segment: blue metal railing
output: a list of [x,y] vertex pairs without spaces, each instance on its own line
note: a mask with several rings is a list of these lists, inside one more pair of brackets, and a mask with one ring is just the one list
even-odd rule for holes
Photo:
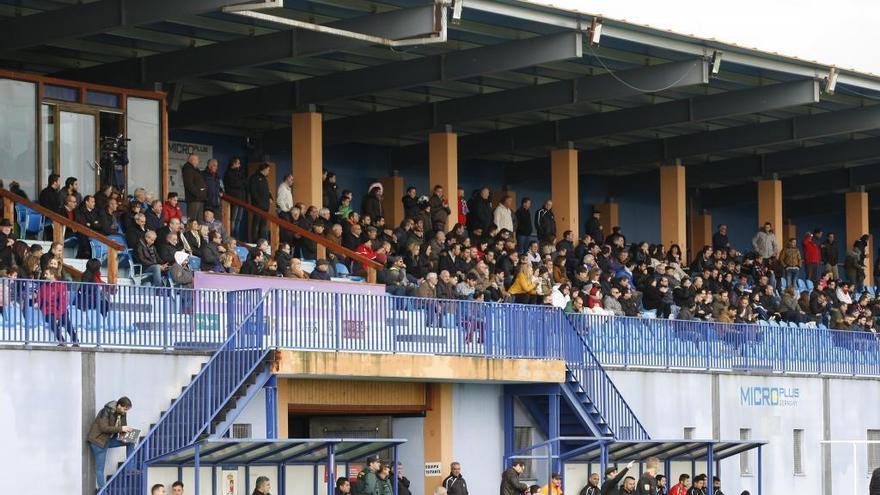
[[146,461],[189,445],[203,435],[209,433],[212,421],[252,374],[264,363],[269,350],[264,338],[264,302],[259,289],[229,292],[230,333],[227,339],[150,431],[136,447],[134,451],[99,494],[128,495],[147,493],[147,480]]
[[715,323],[711,322],[632,318],[591,315],[572,315],[572,321],[591,349],[605,366],[684,369],[761,371],[791,373],[861,375],[880,376],[880,341],[875,334],[867,332],[830,330],[823,328]]
[[576,380],[578,385],[587,395],[609,427],[616,438],[624,440],[641,440],[650,438],[646,430],[625,400],[594,354],[574,323],[573,319],[559,311],[559,319],[565,322],[566,329],[564,346],[566,366],[569,372]]

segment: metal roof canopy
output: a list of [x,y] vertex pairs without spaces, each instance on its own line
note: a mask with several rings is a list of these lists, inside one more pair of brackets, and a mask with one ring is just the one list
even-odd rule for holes
[[361,462],[368,456],[390,447],[395,448],[407,441],[403,439],[365,439],[320,438],[312,439],[255,440],[206,439],[153,459],[147,462],[148,466],[159,467],[195,466],[197,458],[199,466],[233,465],[240,466],[273,466],[281,464],[324,464],[330,462]]

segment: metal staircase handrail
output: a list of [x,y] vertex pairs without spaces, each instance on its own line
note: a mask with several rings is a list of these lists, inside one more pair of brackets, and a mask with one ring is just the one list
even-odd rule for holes
[[[147,493],[146,461],[190,444],[208,428],[219,410],[263,361],[270,350],[263,336],[262,320],[264,306],[272,291],[265,291],[254,306],[247,310],[240,324],[232,323],[234,329],[224,343],[210,358],[164,413],[99,493],[99,495],[110,494],[128,495],[134,493]],[[193,421],[192,435],[185,431],[187,424],[170,424],[171,420],[191,412],[186,420],[195,416],[201,421]],[[223,377],[214,371],[225,364],[226,368],[220,371],[242,371],[240,379],[229,378],[219,383],[213,380]],[[225,394],[215,393],[215,387],[219,384],[229,389]],[[249,336],[246,332],[252,324],[257,329],[256,336]],[[250,289],[237,293],[258,293],[262,289]],[[206,380],[211,381],[203,391],[199,389]],[[194,397],[198,403],[190,404],[186,401]],[[243,340],[252,347],[241,346]],[[181,437],[168,436],[183,433]],[[232,354],[242,352],[244,356]],[[226,357],[232,358],[224,363]]]
[[[564,355],[567,367],[588,394],[600,413],[609,425],[616,438],[629,440],[634,439],[649,439],[648,433],[588,345],[569,315],[560,311],[572,338],[565,341],[572,344],[580,343],[579,356],[582,360],[572,358],[569,352],[576,350],[566,346]],[[591,381],[603,390],[588,390],[586,376],[587,370],[594,370],[603,379]],[[622,428],[630,428],[629,433],[625,438],[621,437],[625,432]]]

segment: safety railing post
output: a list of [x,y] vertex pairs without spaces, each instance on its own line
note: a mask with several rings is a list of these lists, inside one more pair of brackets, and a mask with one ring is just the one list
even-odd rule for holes
[[342,351],[342,296],[338,293],[334,293],[333,296],[335,316],[335,351]]

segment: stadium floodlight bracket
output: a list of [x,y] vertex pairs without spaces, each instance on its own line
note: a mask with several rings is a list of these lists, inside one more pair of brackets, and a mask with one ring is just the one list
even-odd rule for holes
[[[365,42],[392,47],[396,47],[442,43],[447,41],[447,10],[450,0],[435,0],[434,19],[433,31],[422,36],[397,40],[376,36],[288,18],[259,11],[274,8],[283,8],[285,0],[266,0],[261,2],[256,2],[227,6],[222,9],[223,12],[282,25],[295,28],[304,29],[337,36],[360,40]],[[462,0],[453,0],[459,2],[459,18]]]
[[711,60],[711,73],[714,77],[720,72],[721,62],[722,62],[723,52],[719,50],[714,50]]
[[601,38],[602,28],[602,22],[601,18],[594,17],[589,28],[588,33],[589,34],[588,39],[590,46],[598,46]]
[[833,95],[835,91],[839,73],[838,69],[834,67],[830,68],[825,80],[825,94]]
[[452,0],[452,17],[451,22],[456,25],[459,25],[461,22],[463,3],[464,0]]

